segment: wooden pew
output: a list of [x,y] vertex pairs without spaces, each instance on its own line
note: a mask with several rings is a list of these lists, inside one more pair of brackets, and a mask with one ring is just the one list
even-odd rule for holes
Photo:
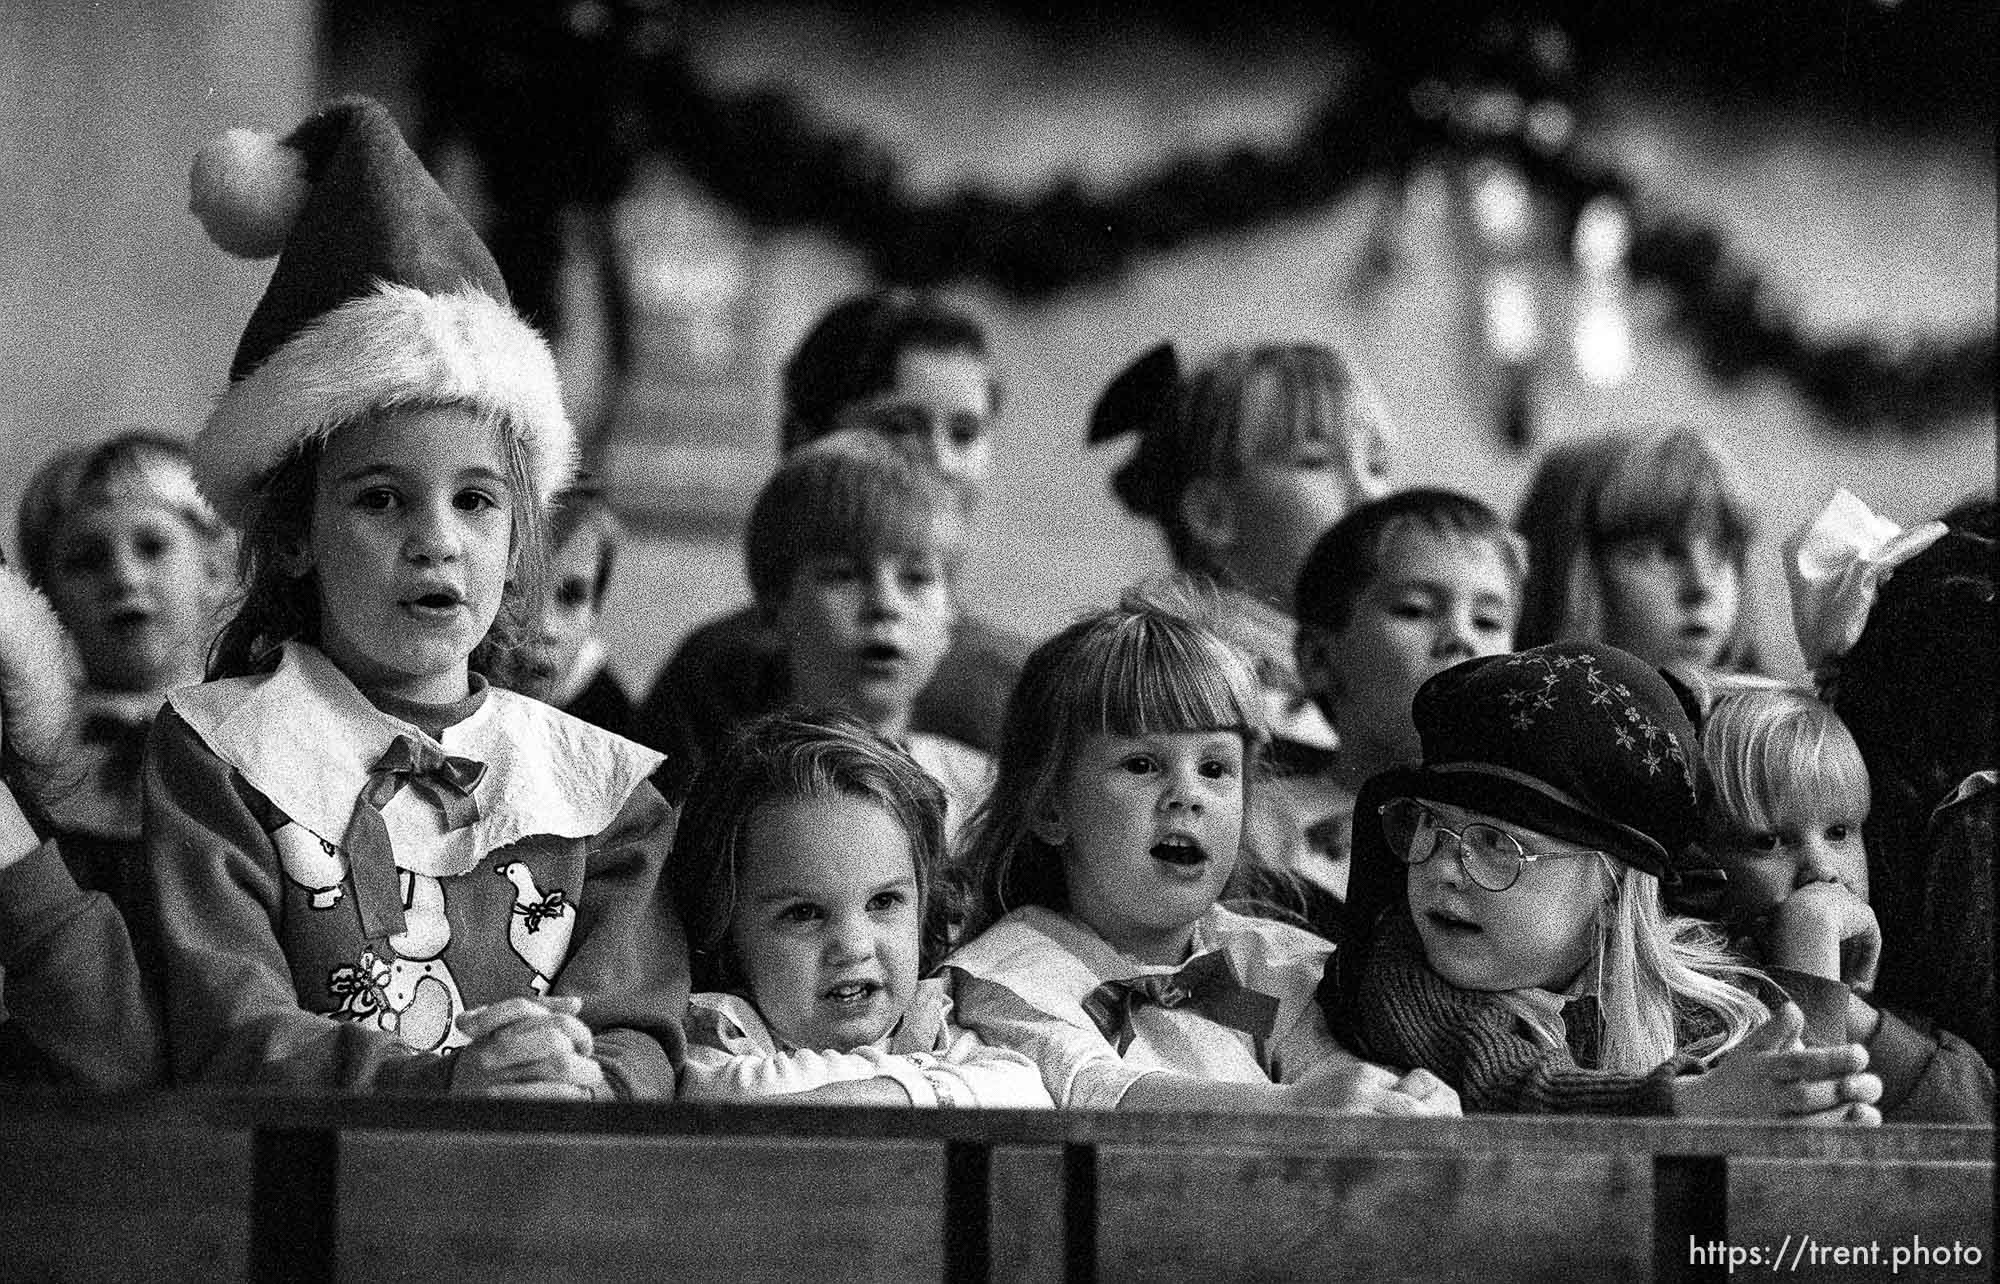
[[[1993,1131],[1989,1128],[1814,1129],[1651,1120],[1481,1117],[1462,1121],[665,1106],[237,1098],[180,1094],[120,1101],[0,1095],[0,1279],[459,1279],[1086,1280],[1327,1278],[1529,1280],[1726,1278],[1728,1248],[1795,1255],[1795,1278],[1856,1280],[1886,1276],[1893,1248],[1977,1248],[1976,1266],[1904,1263],[1896,1279],[1986,1279],[1991,1269]],[[1875,1245],[1877,1270],[1832,1261],[1829,1249]]]

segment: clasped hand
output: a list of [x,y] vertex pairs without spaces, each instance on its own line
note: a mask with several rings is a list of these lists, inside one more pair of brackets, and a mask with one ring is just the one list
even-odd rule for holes
[[1884,1091],[1880,1077],[1866,1072],[1868,1053],[1859,1043],[1809,1049],[1802,1044],[1803,1012],[1789,1002],[1703,1073],[1674,1080],[1675,1113],[1686,1116],[1778,1119],[1815,1124],[1851,1123],[1879,1126],[1882,1117],[1874,1104]]
[[455,1024],[472,1040],[456,1052],[450,1088],[453,1094],[502,1098],[536,1098],[589,1100],[608,1091],[602,1068],[594,1058],[592,1032],[579,1018],[583,1000],[574,996],[547,996],[538,998],[514,997],[460,1013]]
[[1429,1071],[1415,1068],[1399,1076],[1387,1068],[1362,1060],[1332,1059],[1317,1066],[1287,1088],[1292,1105],[1335,1110],[1342,1113],[1402,1116],[1458,1117],[1462,1112],[1457,1092]]

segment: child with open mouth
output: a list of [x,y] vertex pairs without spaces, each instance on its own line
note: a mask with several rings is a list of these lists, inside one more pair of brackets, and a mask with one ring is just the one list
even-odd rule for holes
[[1265,728],[1256,679],[1249,660],[1199,620],[1205,604],[1191,593],[1133,594],[1118,608],[1085,617],[1032,654],[1008,710],[995,789],[975,823],[968,863],[977,887],[963,945],[947,962],[961,1019],[976,1033],[1034,1057],[1058,1106],[1081,1108],[1261,1110],[1320,1108],[1349,1113],[1456,1115],[1457,1097],[1426,1071],[1399,1076],[1363,1061],[1334,1040],[1313,998],[1334,945],[1289,923],[1241,914],[1218,903],[1226,892],[1253,891],[1258,866],[1244,855],[1244,817]]
[[678,837],[674,893],[693,946],[695,986],[686,1021],[687,1049],[678,1089],[683,1100],[774,1098],[817,1103],[937,1106],[1048,1106],[1039,1070],[1021,1053],[989,1046],[953,1022],[951,995],[942,979],[918,980],[946,949],[949,908],[940,877],[943,866],[944,798],[941,788],[909,757],[846,714],[770,714],[750,724],[694,778]]
[[146,909],[162,955],[172,1078],[328,1092],[598,1100],[670,1096],[687,986],[683,946],[659,886],[674,815],[648,781],[661,756],[494,683],[539,611],[549,498],[572,480],[577,448],[548,346],[514,309],[493,259],[375,101],[355,98],[330,104],[283,138],[234,130],[204,147],[193,173],[193,208],[219,246],[246,257],[280,259],[239,346],[230,381],[192,447],[194,478],[220,515],[243,530],[243,600],[217,641],[210,681],[170,695],[149,740],[145,781]]
[[1424,1066],[1458,1089],[1470,1110],[1737,1117],[1876,1124],[1882,1086],[1863,1047],[1843,1037],[1819,1048],[1804,1046],[1802,1012],[1703,921],[1668,913],[1661,887],[1685,892],[1714,871],[1702,848],[1696,784],[1701,755],[1687,711],[1665,677],[1630,654],[1599,644],[1561,643],[1463,662],[1425,682],[1413,704],[1423,763],[1383,772],[1363,787],[1355,814],[1378,821],[1371,833],[1357,823],[1349,927],[1362,945],[1327,992],[1331,1016],[1354,1018],[1363,1048],[1392,1065]]
[[971,745],[913,727],[914,709],[951,645],[956,618],[955,583],[966,540],[964,495],[940,471],[871,431],[847,429],[819,438],[789,455],[754,503],[744,536],[747,572],[762,615],[783,640],[790,665],[792,702],[799,707],[843,710],[909,753],[946,791],[948,848],[956,852],[962,823],[986,793],[992,760]]

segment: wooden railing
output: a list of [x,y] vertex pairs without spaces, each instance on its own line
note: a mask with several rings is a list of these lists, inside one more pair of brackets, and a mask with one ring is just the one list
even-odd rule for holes
[[1763,1271],[1811,1279],[1984,1279],[1993,1270],[1993,1129],[1964,1127],[1810,1128],[1673,1121],[1489,1116],[1456,1121],[780,1107],[616,1106],[222,1097],[182,1093],[123,1101],[0,1094],[0,1279],[573,1280],[617,1279],[938,1280],[1532,1279],[1695,1279]]

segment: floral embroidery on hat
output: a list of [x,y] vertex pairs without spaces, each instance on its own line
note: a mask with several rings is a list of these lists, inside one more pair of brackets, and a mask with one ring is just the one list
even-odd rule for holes
[[1567,671],[1580,665],[1587,707],[1604,707],[1610,715],[1612,738],[1621,750],[1636,755],[1651,776],[1670,763],[1676,765],[1683,780],[1692,786],[1692,764],[1686,751],[1676,736],[1653,721],[1634,701],[1628,684],[1605,680],[1598,658],[1587,653],[1563,654],[1552,657],[1525,653],[1507,657],[1506,666],[1540,671],[1526,685],[1503,692],[1503,699],[1513,710],[1508,720],[1516,730],[1527,731],[1535,725],[1537,713],[1557,707],[1555,693]]

